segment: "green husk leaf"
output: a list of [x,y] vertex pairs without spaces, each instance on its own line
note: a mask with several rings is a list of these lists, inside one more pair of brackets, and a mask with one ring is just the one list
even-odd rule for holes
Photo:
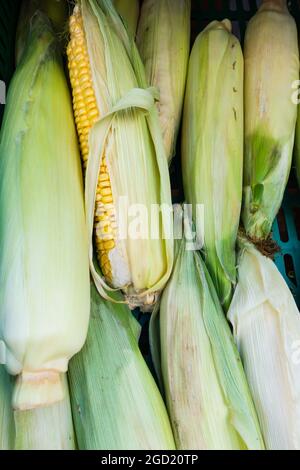
[[[243,57],[239,42],[231,33],[231,24],[227,19],[222,22],[212,22],[198,37],[193,47],[190,59],[184,111],[182,139],[182,162],[185,196],[188,203],[192,204],[193,214],[199,240],[202,241],[202,230],[204,225],[204,246],[206,263],[218,293],[221,302],[225,309],[229,306],[232,293],[232,286],[236,281],[236,261],[235,246],[240,217],[242,194],[243,148]],[[204,207],[204,220],[196,221],[197,207],[201,203]]]
[[240,359],[210,276],[199,253],[187,250],[186,242],[182,241],[172,276],[162,296],[160,311],[160,333],[161,367],[168,408],[178,449],[228,450],[263,449],[264,445],[257,418]]
[[[127,306],[106,301],[101,298],[92,284],[91,320],[87,342],[84,348],[71,362],[69,369],[69,375],[74,421],[79,448],[85,450],[145,450],[174,449],[174,442],[170,424],[165,407],[156,385],[139,350],[138,341],[139,326]],[[115,300],[121,300],[119,295],[114,294]]]
[[47,406],[63,398],[63,389],[59,374],[66,372],[69,359],[80,350],[85,340],[88,326],[90,300],[87,232],[85,221],[81,166],[70,95],[54,33],[49,21],[44,14],[37,12],[33,17],[25,51],[10,86],[0,140],[0,338],[5,345],[6,366],[11,375],[18,375],[14,391],[14,408],[19,409],[29,409],[39,406]]
[[294,90],[299,78],[299,55],[296,22],[288,11],[286,1],[277,1],[263,3],[258,11],[248,24],[245,37],[244,51],[245,65],[245,154],[244,177],[244,195],[242,217],[247,236],[255,241],[268,239],[275,218],[280,208],[291,168],[297,111],[297,106],[293,100]]

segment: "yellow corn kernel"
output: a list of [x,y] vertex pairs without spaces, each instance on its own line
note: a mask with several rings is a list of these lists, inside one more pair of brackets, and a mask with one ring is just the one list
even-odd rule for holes
[[[73,103],[75,119],[80,142],[80,146],[84,170],[86,168],[89,151],[89,134],[92,126],[99,117],[99,112],[93,87],[92,75],[87,50],[87,45],[81,15],[79,11],[75,9],[73,14],[70,19],[70,32],[71,36],[67,51],[69,65],[70,77],[73,93]],[[112,278],[112,274],[111,265],[109,259],[109,252],[116,247],[115,238],[116,224],[114,213],[113,198],[109,174],[104,157],[100,169],[98,188],[96,196],[95,221],[95,233],[97,253],[100,265],[103,273],[107,280],[111,282]]]

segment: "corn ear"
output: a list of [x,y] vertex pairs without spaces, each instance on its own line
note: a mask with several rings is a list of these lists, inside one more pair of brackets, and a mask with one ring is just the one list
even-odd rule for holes
[[300,448],[300,315],[290,290],[273,262],[261,254],[248,242],[241,240],[241,246],[239,258],[239,279],[230,309],[228,313],[228,317],[233,327],[235,339],[240,352],[256,408],[267,449],[272,450],[295,450]]
[[136,33],[139,16],[140,10],[139,4],[139,0],[113,0],[116,9],[125,23],[128,28],[129,32],[135,37]]
[[13,412],[11,404],[13,385],[12,384],[12,380],[7,373],[4,367],[0,365],[0,450],[9,450],[13,449],[15,434],[14,425]]
[[[255,411],[239,356],[210,277],[198,252],[188,250],[185,240],[181,240],[172,276],[162,296],[159,315],[160,336],[161,375],[163,380],[169,414],[172,422],[177,449],[187,450],[191,449],[206,450],[263,449],[264,446]],[[156,343],[152,338],[152,344]]]
[[137,36],[137,43],[145,68],[147,78],[150,85],[156,87],[160,93],[160,98],[157,104],[166,153],[169,163],[176,152],[176,143],[181,117],[185,89],[190,47],[190,28],[191,4],[190,0],[144,0],[142,7]]
[[[192,205],[193,214],[199,241],[203,241],[202,231],[204,226],[204,245],[207,266],[222,304],[227,308],[232,294],[232,286],[236,280],[236,263],[235,246],[240,216],[242,192],[243,144],[243,57],[239,42],[231,33],[231,24],[227,19],[222,22],[212,22],[198,37],[193,48],[190,60],[184,110],[182,140],[182,162],[185,196],[188,203]],[[198,207],[201,203],[204,208],[204,220],[196,222]]]
[[51,406],[25,411],[15,411],[14,415],[16,434],[14,449],[17,450],[75,450],[75,440],[68,387],[67,378],[65,373],[63,380],[64,394],[64,400]]
[[[165,211],[152,211],[153,207],[158,207],[163,204],[171,210],[171,195],[168,168],[154,98],[156,94],[153,89],[148,89],[143,67],[133,40],[129,37],[119,16],[109,0],[79,0],[70,19],[71,38],[68,49],[70,77],[73,90],[74,111],[81,147],[83,165],[86,170],[86,209],[90,241],[90,267],[96,286],[103,297],[112,300],[111,289],[123,289],[128,304],[146,309],[152,307],[168,279],[172,268],[173,254],[172,220]],[[151,215],[151,223],[141,223],[142,231],[131,230],[129,213],[133,209],[137,212],[141,209],[146,219]],[[101,273],[94,261],[92,237],[94,232],[96,249]],[[151,237],[150,226],[158,228],[156,235]]]
[[278,0],[264,2],[257,13],[250,21],[246,31],[244,51],[245,63],[245,153],[243,221],[248,236],[255,239],[266,239],[270,233],[273,222],[281,205],[291,166],[297,111],[297,107],[292,99],[294,82],[299,80],[299,56],[296,23],[287,10],[286,1]]
[[[15,49],[16,63],[17,65],[20,61],[26,45],[27,38],[30,28],[30,23],[37,10],[41,11],[45,13],[51,21],[55,32],[62,36],[67,23],[68,13],[69,12],[67,0],[23,0],[20,10],[16,36],[16,44]],[[61,42],[63,43],[63,40],[61,36]]]
[[[140,328],[127,306],[105,301],[99,295],[94,286],[92,286],[91,320],[87,342],[82,351],[71,361],[69,371],[71,396],[76,433],[80,449],[97,450],[159,450],[174,449],[174,442],[170,424],[165,407],[156,385],[138,348],[138,339]],[[118,295],[115,300],[121,300]]]
[[87,230],[85,225],[82,179],[80,160],[69,92],[55,38],[47,18],[41,13],[37,13],[33,19],[26,49],[10,86],[0,139],[0,340],[3,346],[0,358],[12,375],[18,375],[13,398],[14,408],[24,410],[51,404],[63,399],[64,394],[60,374],[66,372],[69,359],[81,349],[87,335],[90,301]]

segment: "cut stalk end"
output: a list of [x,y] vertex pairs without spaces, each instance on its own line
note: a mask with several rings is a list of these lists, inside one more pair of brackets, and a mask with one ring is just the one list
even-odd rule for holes
[[263,0],[263,2],[260,8],[260,11],[268,10],[271,11],[271,10],[280,12],[284,13],[288,12],[287,4],[286,0]]

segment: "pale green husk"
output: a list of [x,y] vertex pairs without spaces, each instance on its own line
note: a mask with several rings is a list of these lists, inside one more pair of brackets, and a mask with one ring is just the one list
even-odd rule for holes
[[[236,261],[235,246],[240,216],[242,193],[243,151],[243,58],[239,41],[231,33],[231,24],[227,19],[222,22],[212,22],[198,37],[193,47],[190,59],[184,111],[182,139],[182,162],[185,196],[188,203],[193,205],[193,214],[199,241],[202,242],[202,231],[204,223],[204,245],[207,266],[222,304],[227,308],[231,300],[232,286],[236,280]],[[201,203],[204,208],[204,220],[196,221],[197,207]]]
[[63,382],[65,397],[63,401],[48,407],[39,408],[34,410],[24,411],[15,411],[14,415],[16,435],[14,447],[15,450],[75,450],[75,440],[69,394],[67,379],[65,376]]
[[4,367],[0,364],[0,450],[11,450],[13,447],[15,435],[12,405],[11,406],[13,385],[12,380],[9,376]]
[[79,153],[70,96],[54,34],[46,17],[38,12],[33,18],[25,52],[10,85],[0,139],[0,338],[4,343],[4,350],[1,358],[10,373],[18,376],[14,392],[14,406],[18,409],[29,409],[48,405],[64,398],[60,374],[66,372],[69,359],[80,350],[84,343],[88,327],[90,300],[88,255],[88,240],[84,214],[83,187]]
[[291,100],[294,93],[295,83],[299,78],[299,56],[296,23],[286,8],[286,1],[266,1],[249,23],[246,31],[244,52],[245,62],[245,152],[243,222],[248,236],[255,239],[266,239],[270,233],[274,220],[281,205],[291,166],[297,111],[297,105]]
[[139,16],[140,9],[139,4],[139,0],[113,0],[116,9],[122,18],[128,28],[129,32],[135,37],[136,33]]
[[[102,117],[93,127],[90,133],[90,149],[86,177],[86,208],[90,241],[90,265],[93,278],[101,295],[108,299],[113,299],[109,292],[112,287],[122,290],[126,293],[126,301],[132,306],[150,307],[154,303],[170,276],[173,260],[172,218],[164,211],[151,211],[154,206],[164,205],[171,209],[171,194],[169,174],[155,101],[157,94],[154,89],[148,89],[143,66],[132,38],[127,32],[120,18],[109,0],[80,0],[76,7],[81,9],[96,99]],[[108,253],[112,272],[112,286],[103,276],[99,275],[94,264],[93,252],[94,212],[99,169],[104,154],[109,173],[117,222],[116,247]],[[128,209],[142,208],[149,224],[142,219],[141,225],[132,223],[133,217],[128,216]],[[131,234],[132,225],[141,227],[145,232]],[[157,227],[157,235],[151,236],[152,227]],[[121,204],[125,197],[128,205]],[[122,235],[122,226],[125,231]]]
[[137,36],[137,43],[145,68],[147,79],[150,85],[159,89],[160,97],[157,104],[167,157],[170,162],[176,151],[176,143],[181,117],[186,81],[190,48],[191,10],[191,0],[144,0],[141,11]]
[[239,262],[239,279],[228,315],[233,327],[235,340],[239,349],[260,422],[266,446],[270,450],[300,450],[300,315],[292,295],[289,289],[273,261],[260,254],[253,245],[241,239]]
[[164,385],[168,409],[172,424],[177,448],[184,450],[194,449],[213,450],[263,449],[264,445],[257,418],[240,359],[212,282],[199,253],[194,251],[188,251],[186,242],[182,240],[172,276],[162,296],[159,319],[160,333],[161,373]]
[[79,449],[102,450],[157,450],[174,449],[174,442],[170,424],[164,404],[156,385],[138,347],[138,339],[140,328],[127,306],[105,301],[99,295],[94,286],[92,286],[91,320],[87,342],[82,351],[71,361],[69,369],[70,388],[74,420]]

